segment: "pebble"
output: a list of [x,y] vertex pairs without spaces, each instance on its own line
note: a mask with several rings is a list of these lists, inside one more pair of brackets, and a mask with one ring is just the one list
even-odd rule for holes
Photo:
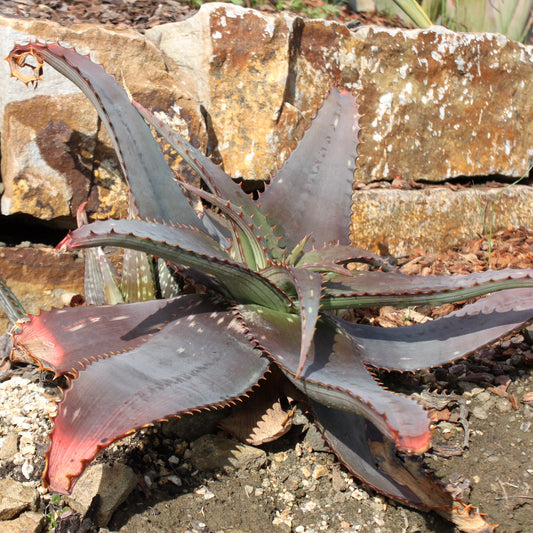
[[46,518],[43,513],[32,511],[28,511],[23,513],[13,520],[5,521],[0,523],[0,529],[1,533],[40,533],[42,532],[46,522]]
[[511,402],[506,398],[499,398],[496,402],[496,407],[499,411],[504,412],[510,411],[512,408]]
[[15,455],[18,451],[18,433],[10,433],[1,439],[0,440],[0,460],[11,461]]
[[138,477],[129,466],[119,463],[113,465],[101,464],[90,465],[77,482],[71,495],[66,497],[66,501],[71,508],[82,515],[86,514],[95,496],[99,495],[100,504],[93,519],[96,527],[103,527],[107,525],[113,513],[121,503],[123,503],[136,486],[138,482]]
[[0,480],[0,520],[10,520],[16,517],[24,511],[30,510],[35,511],[39,500],[39,493],[35,488],[23,485],[9,478]]
[[474,417],[479,419],[484,420],[488,418],[488,414],[485,407],[477,406],[473,408],[471,412]]
[[313,471],[312,475],[313,479],[317,480],[323,477],[328,475],[330,471],[330,469],[324,465],[317,465]]

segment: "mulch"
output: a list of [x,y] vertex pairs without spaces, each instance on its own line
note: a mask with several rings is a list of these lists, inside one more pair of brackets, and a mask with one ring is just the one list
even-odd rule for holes
[[[111,25],[117,28],[131,28],[141,31],[160,24],[179,21],[192,15],[198,11],[193,2],[179,2],[175,0],[102,0],[98,1],[88,0],[1,0],[0,5],[0,14],[11,17],[45,19],[67,25],[78,23],[91,23],[107,25]],[[356,13],[346,5],[337,5],[337,13],[332,13],[325,18],[330,18],[354,25],[363,24],[375,24],[399,27],[404,25],[398,18],[394,19],[375,13]],[[323,0],[304,0],[299,4],[309,11],[318,9],[325,4]],[[256,9],[268,12],[276,12],[276,1],[268,0]]]

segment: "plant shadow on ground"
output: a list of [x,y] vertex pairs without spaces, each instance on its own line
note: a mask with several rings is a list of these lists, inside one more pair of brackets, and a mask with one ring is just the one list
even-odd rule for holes
[[[264,468],[245,468],[237,470],[230,467],[210,472],[198,472],[190,463],[186,447],[189,442],[180,438],[172,439],[174,420],[146,430],[145,434],[131,437],[133,446],[119,453],[119,458],[126,461],[142,477],[147,475],[153,478],[149,487],[141,483],[114,515],[108,527],[113,531],[128,533],[141,530],[146,532],[225,531],[260,532],[321,531],[343,532],[360,531],[375,532],[424,531],[435,533],[452,533],[455,528],[439,516],[410,509],[376,494],[351,477],[330,452],[316,450],[321,444],[312,428],[308,433],[300,426],[294,426],[288,434],[272,443],[261,446],[268,456]],[[173,470],[180,478],[182,485],[178,486],[164,479],[176,450],[183,453],[179,464]],[[116,450],[102,456],[103,460],[116,460]],[[207,426],[213,423],[208,414]],[[181,419],[186,423],[193,418]]]

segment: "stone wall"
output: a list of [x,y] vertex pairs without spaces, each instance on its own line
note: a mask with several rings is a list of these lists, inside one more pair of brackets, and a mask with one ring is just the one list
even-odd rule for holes
[[[227,4],[209,3],[190,19],[149,29],[146,34],[86,25],[65,27],[39,21],[0,18],[0,52],[5,58],[16,41],[23,42],[31,38],[60,40],[90,52],[93,59],[104,64],[135,97],[206,151],[235,178],[263,180],[273,176],[304,132],[332,85],[339,84],[355,92],[363,114],[360,151],[354,178],[353,240],[357,245],[394,255],[411,253],[418,248],[433,251],[456,245],[483,231],[483,213],[495,208],[495,227],[523,225],[532,228],[531,190],[526,181],[498,193],[500,189],[483,186],[490,177],[505,183],[527,175],[533,160],[533,106],[528,96],[533,93],[533,49],[492,34],[458,34],[439,27],[418,31],[365,26],[352,32],[341,23],[302,19],[287,13],[272,15]],[[3,215],[23,212],[52,222],[71,218],[80,202],[89,200],[89,213],[97,217],[117,216],[125,210],[125,191],[107,138],[95,114],[74,87],[49,68],[35,92],[9,77],[8,64],[0,64],[0,118],[2,122],[2,178],[4,189],[1,205]],[[454,186],[476,181],[476,188]]]

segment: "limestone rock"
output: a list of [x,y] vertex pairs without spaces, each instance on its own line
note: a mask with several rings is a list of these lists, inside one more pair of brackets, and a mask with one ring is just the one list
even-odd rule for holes
[[[455,33],[439,26],[417,31],[366,26],[352,31],[339,22],[303,19],[291,14],[269,14],[229,4],[206,3],[193,18],[149,29],[144,36],[137,33],[87,25],[63,27],[47,22],[0,18],[0,53],[7,55],[14,41],[33,37],[64,40],[92,53],[92,57],[123,80],[133,95],[197,145],[206,147],[209,155],[234,177],[261,181],[272,177],[298,142],[332,86],[338,83],[353,91],[362,111],[360,155],[354,177],[358,185],[387,183],[396,179],[439,183],[460,177],[475,179],[495,175],[516,179],[527,173],[533,159],[533,57],[532,48],[493,34]],[[94,148],[86,161],[93,161],[92,187],[87,185],[79,156],[59,156],[60,148],[84,129],[58,113],[52,124],[44,123],[47,145],[55,144],[50,154],[23,144],[29,122],[22,119],[14,104],[31,96],[8,76],[6,63],[0,67],[0,114],[6,108],[5,132],[10,125],[23,128],[15,143],[10,143],[11,132],[2,138],[2,156],[13,177],[7,178],[3,210],[26,207],[29,187],[42,191],[47,204],[39,207],[41,217],[71,216],[79,200],[86,194],[96,217],[114,216],[123,196],[110,146],[100,128],[83,139]],[[378,245],[373,240],[383,228],[362,223],[379,202],[398,221],[408,220],[413,232],[402,236],[386,235],[391,250],[410,250],[430,241],[438,243],[442,228],[426,219],[424,210],[411,207],[419,202],[417,192],[404,191],[399,205],[388,205],[388,190],[380,200],[364,208],[365,219],[358,208],[365,195],[356,194],[354,211],[354,243],[370,242],[374,250]],[[73,95],[76,91],[49,68],[45,80],[30,98]],[[466,224],[446,226],[450,241],[457,242],[473,232]],[[45,170],[68,167],[68,174],[63,171],[37,184],[33,170],[40,165]],[[475,196],[454,200],[449,202],[473,206]],[[19,149],[25,161],[23,173],[13,156]],[[34,130],[33,135],[43,143],[43,135]],[[457,221],[471,216],[455,213]],[[177,158],[172,165],[184,170]],[[27,107],[30,118],[37,108]],[[69,144],[70,154],[76,154],[75,147]],[[518,206],[523,194],[512,201]]]
[[531,48],[508,40],[500,35],[456,33],[439,26],[417,31],[366,26],[351,33],[342,23],[317,20],[306,20],[287,14],[272,15],[227,4],[209,3],[190,19],[153,28],[145,33],[173,60],[172,71],[197,72],[197,96],[210,118],[213,149],[232,176],[263,180],[272,175],[288,154],[333,85],[342,84],[353,90],[361,106],[363,131],[356,180],[365,183],[402,177],[406,179],[440,181],[459,176],[484,176],[495,174],[519,177],[527,172],[533,158],[533,105],[528,97],[533,88],[533,53]]
[[[0,120],[2,124],[2,180],[6,186],[2,201],[2,215],[20,212],[48,220],[72,217],[81,201],[89,201],[88,212],[98,218],[123,215],[127,207],[126,188],[122,180],[111,142],[88,101],[72,83],[45,65],[44,80],[33,90],[10,78],[7,61],[0,65]],[[163,54],[142,35],[132,30],[117,30],[90,24],[63,26],[48,21],[15,19],[0,16],[0,52],[5,58],[16,42],[26,42],[32,39],[51,40],[74,46],[81,52],[90,51],[93,60],[102,64],[124,84],[136,99],[158,113],[159,118],[178,126],[181,132],[199,146],[203,140],[203,120],[188,92],[188,86],[192,85],[187,75],[176,76],[168,72]],[[180,160],[173,155],[173,167],[182,171]]]
[[[362,131],[355,180],[359,184],[389,182],[393,180],[441,182],[459,177],[507,176],[514,179],[526,175],[533,160],[533,104],[528,98],[533,89],[533,49],[498,35],[457,33],[438,27],[415,31],[367,26],[352,32],[340,23],[301,19],[292,15],[274,15],[225,4],[205,4],[197,15],[186,20],[153,28],[146,33],[168,56],[172,71],[197,74],[197,97],[209,117],[211,152],[232,176],[262,181],[272,176],[292,150],[334,83],[351,88],[360,104]],[[482,223],[473,224],[478,209],[475,191],[446,194],[446,204],[439,208],[443,192],[420,193],[416,191],[383,191],[354,195],[353,236],[356,245],[402,253],[421,247],[441,250],[473,236]],[[531,222],[523,203],[527,191],[508,190],[496,226]],[[506,206],[516,207],[515,212],[503,212]],[[453,214],[445,210],[453,205]]]
[[[50,248],[0,248],[0,270],[8,285],[20,301],[28,313],[35,313],[44,308],[59,307],[63,306],[62,295],[68,293],[83,293],[83,276],[84,260],[76,254],[59,254]],[[4,332],[8,323],[4,313],[0,310],[0,331]]]
[[38,499],[38,491],[34,488],[26,486],[9,478],[0,479],[0,520],[9,520],[17,516],[22,512],[28,510],[36,510]]
[[[28,100],[8,104],[4,113],[1,171],[5,189],[2,199],[2,213],[6,215],[13,213],[27,213],[44,220],[60,217],[74,216],[78,206],[88,198],[91,179],[92,155],[94,151],[94,138],[97,128],[97,114],[93,107],[83,95],[73,95],[66,99],[62,96],[36,96]],[[85,160],[84,166],[77,164]],[[69,145],[75,144],[72,150]]]
[[201,471],[210,471],[223,468],[248,469],[257,469],[264,465],[266,461],[266,452],[258,448],[242,444],[235,440],[211,434],[206,434],[194,441],[191,445],[191,460],[195,468]]
[[440,181],[460,176],[484,176],[499,174],[518,178],[528,173],[533,157],[533,106],[528,95],[533,91],[533,49],[495,34],[456,33],[441,27],[434,27],[424,30],[398,30],[371,27],[361,29],[354,33],[352,51],[357,58],[359,79],[354,87],[365,118],[363,122],[361,154],[355,180],[366,183],[398,177],[410,180]]
[[[203,7],[196,15],[181,22],[167,24],[147,30],[146,36],[154,41],[168,56],[173,62],[172,70],[184,72],[193,71],[197,73],[197,97],[209,115],[215,157],[223,161],[225,169],[233,176],[254,179],[263,179],[269,176],[279,164],[278,155],[281,145],[287,136],[294,138],[291,130],[295,125],[290,123],[287,128],[275,127],[283,104],[288,73],[290,48],[289,44],[296,18],[292,15],[284,13],[274,16],[228,4],[213,3],[208,9]],[[189,53],[192,48],[196,54]]]
[[71,495],[66,498],[68,505],[82,516],[86,514],[93,500],[97,496],[99,501],[96,514],[92,520],[97,527],[104,527],[109,521],[113,513],[120,504],[124,502],[136,485],[138,480],[136,475],[131,468],[123,464],[117,463],[113,465],[99,464],[89,466],[75,485]]
[[0,440],[0,461],[11,461],[15,455],[18,451],[18,442],[19,438],[18,434],[14,433],[9,433],[4,439]]
[[490,230],[492,217],[494,215],[493,230],[517,226],[533,227],[533,217],[530,207],[533,201],[533,188],[526,186],[517,185],[504,190],[492,188],[460,189],[456,191],[442,187],[414,190],[390,189],[374,189],[357,191],[354,195],[354,205],[351,230],[354,245],[385,255],[398,256],[408,255],[420,248],[428,253],[442,251],[460,245]]
[[15,519],[0,522],[0,533],[39,533],[44,530],[44,528],[46,521],[44,514],[33,511],[28,511],[23,513]]

